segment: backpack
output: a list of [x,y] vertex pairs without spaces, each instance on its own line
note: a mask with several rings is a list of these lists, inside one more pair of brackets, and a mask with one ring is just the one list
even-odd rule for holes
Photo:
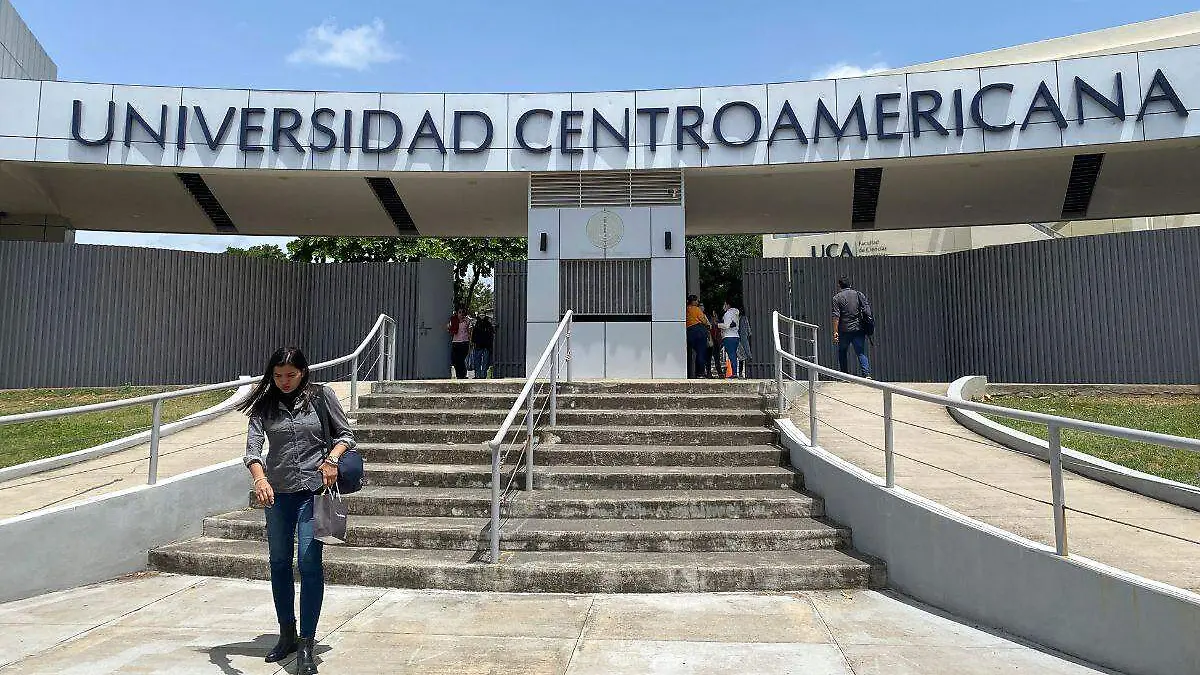
[[859,330],[869,337],[874,335],[875,329],[875,319],[869,303],[864,294],[858,292],[860,303],[860,312],[858,318],[858,326]]

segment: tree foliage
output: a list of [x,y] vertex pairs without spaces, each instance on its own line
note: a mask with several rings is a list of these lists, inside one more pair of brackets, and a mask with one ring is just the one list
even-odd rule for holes
[[468,305],[473,311],[484,300],[479,287],[480,280],[491,277],[498,262],[525,259],[527,251],[526,238],[433,238],[429,237],[409,238],[301,237],[287,244],[291,260],[306,262],[414,262],[423,258],[431,258],[451,261],[453,268],[455,303]]
[[224,253],[231,255],[238,255],[266,259],[281,261],[288,261],[288,256],[280,246],[273,244],[263,244],[246,248],[232,247],[227,247]]
[[729,299],[734,305],[743,309],[742,286],[742,262],[745,257],[762,257],[763,247],[761,235],[705,235],[687,237],[687,253],[698,260],[701,301],[709,313],[720,310],[723,301]]

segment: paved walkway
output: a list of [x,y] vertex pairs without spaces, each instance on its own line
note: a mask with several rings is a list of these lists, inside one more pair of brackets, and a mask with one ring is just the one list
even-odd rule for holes
[[[149,465],[149,443],[144,443],[103,457],[9,481],[0,482],[0,519],[146,484]],[[160,439],[159,480],[239,457],[244,453],[247,420],[244,414],[234,411]],[[349,399],[349,382],[331,383],[345,407]],[[359,382],[359,393],[369,391],[369,383]]]
[[[1053,547],[1054,543],[1049,466],[1043,462],[1006,449],[963,428],[941,407],[894,395],[894,433],[897,485],[976,519]],[[1200,513],[1167,504],[1066,472],[1064,483],[1069,551],[1145,577],[1200,593]],[[881,477],[884,471],[881,393],[845,383],[824,383],[818,388],[819,444],[827,450]],[[808,429],[807,396],[795,400],[791,415],[800,430]],[[946,386],[925,384],[911,387],[944,395]],[[926,426],[920,429],[900,421]]]
[[[563,595],[551,594],[490,594],[328,586],[317,638],[320,673],[456,674],[493,673],[594,675],[636,674],[970,675],[999,674],[1078,675],[1108,672],[1038,650],[997,633],[979,629],[896,595],[865,591],[770,594]],[[0,605],[0,673],[42,673],[58,675],[100,675],[106,673],[247,674],[288,672],[263,660],[277,633],[268,582],[151,574],[144,575]]]

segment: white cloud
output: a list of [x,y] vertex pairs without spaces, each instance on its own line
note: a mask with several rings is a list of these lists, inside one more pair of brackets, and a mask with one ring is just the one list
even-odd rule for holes
[[373,22],[339,30],[335,21],[331,19],[305,31],[302,44],[286,58],[289,63],[318,65],[364,71],[374,64],[391,62],[401,58],[400,52],[385,40],[385,24],[377,17]]
[[241,248],[264,244],[277,244],[286,251],[286,244],[295,237],[242,236],[228,235],[160,234],[96,231],[88,231],[78,230],[75,237],[76,244],[84,244],[141,247],[209,252],[224,252],[229,245]]
[[814,79],[831,79],[855,77],[872,74],[889,70],[890,68],[885,62],[879,62],[866,66],[861,66],[842,61],[828,66],[812,74]]

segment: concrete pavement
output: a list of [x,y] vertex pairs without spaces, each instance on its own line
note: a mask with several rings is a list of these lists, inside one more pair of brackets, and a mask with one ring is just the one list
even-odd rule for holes
[[[144,443],[106,456],[13,480],[0,482],[0,519],[146,484],[149,465],[149,443]],[[242,455],[244,451],[247,419],[243,413],[233,411],[160,439],[159,480],[229,460]],[[349,382],[329,383],[338,394],[343,406],[348,406]],[[359,393],[369,392],[369,383],[359,382]]]
[[[1054,536],[1048,464],[1000,446],[959,426],[942,407],[893,395],[895,466],[897,485],[968,516],[1041,543],[1054,546]],[[1135,574],[1200,593],[1200,514],[1066,472],[1064,483],[1069,551]],[[821,383],[818,398],[818,445],[852,463],[881,477],[884,473],[881,392],[846,383]],[[791,417],[802,431],[808,431],[807,395],[792,401]],[[945,395],[945,385],[920,384],[909,387]]]
[[[845,591],[756,594],[579,595],[471,593],[328,586],[318,636],[320,673],[515,673],[583,675],[625,673],[864,675],[987,675],[1005,673],[1072,675],[1106,672],[975,627],[897,595],[867,591]],[[0,673],[100,675],[104,673],[243,674],[290,672],[262,659],[275,640],[276,628],[269,583],[151,573],[0,605]]]

